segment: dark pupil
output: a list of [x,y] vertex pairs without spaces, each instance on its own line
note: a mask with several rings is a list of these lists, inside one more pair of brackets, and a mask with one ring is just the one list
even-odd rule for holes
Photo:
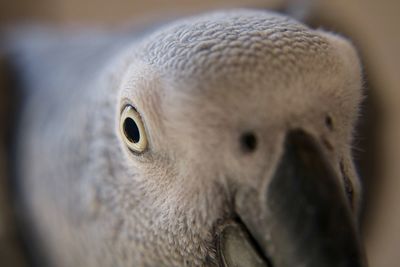
[[123,125],[124,132],[127,139],[132,142],[135,143],[139,142],[140,138],[140,133],[137,125],[135,121],[131,118],[126,118]]

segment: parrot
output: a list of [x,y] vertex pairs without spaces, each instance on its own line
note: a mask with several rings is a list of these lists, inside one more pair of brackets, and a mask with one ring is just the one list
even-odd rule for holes
[[229,9],[213,11],[174,20],[142,32],[82,29],[70,31],[39,27],[26,29],[7,35],[5,49],[6,58],[14,77],[17,98],[11,151],[13,184],[18,206],[23,212],[20,219],[32,260],[40,266],[127,266],[160,267],[166,266],[221,267],[367,267],[358,224],[361,195],[361,184],[354,165],[351,151],[360,103],[363,96],[362,68],[358,54],[351,41],[338,34],[310,27],[288,16],[273,11],[250,9]]

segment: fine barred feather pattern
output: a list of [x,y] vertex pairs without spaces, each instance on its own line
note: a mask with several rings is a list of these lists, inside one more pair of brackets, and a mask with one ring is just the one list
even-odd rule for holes
[[[281,153],[284,134],[288,129],[301,127],[333,147],[328,154],[340,174],[340,164],[354,188],[354,208],[358,204],[360,188],[351,157],[350,146],[353,128],[361,95],[361,76],[358,58],[351,44],[340,36],[310,28],[285,16],[270,12],[251,10],[231,10],[211,13],[180,20],[164,26],[139,38],[105,33],[72,35],[53,33],[15,37],[12,56],[26,100],[20,116],[17,139],[17,172],[28,219],[37,235],[37,240],[47,253],[48,261],[57,266],[217,266],[214,227],[217,222],[232,215],[232,203],[236,189],[244,183],[256,187],[270,176]],[[150,145],[145,153],[137,155],[128,150],[119,135],[118,127],[120,112],[127,103],[133,105],[143,118]],[[241,133],[250,130],[257,132],[260,149],[255,155],[242,157],[237,140]],[[335,125],[330,129],[324,124],[328,115]]]

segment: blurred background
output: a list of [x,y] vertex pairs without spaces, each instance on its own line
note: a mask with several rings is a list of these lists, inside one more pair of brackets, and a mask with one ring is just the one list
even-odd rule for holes
[[[400,1],[394,0],[267,0],[204,0],[200,1],[190,0],[148,0],[144,1],[134,0],[16,0],[10,1],[0,0],[0,30],[18,25],[41,24],[75,28],[91,26],[105,28],[140,27],[161,21],[214,9],[233,7],[248,7],[275,10],[289,14],[311,26],[339,33],[351,39],[359,51],[364,66],[365,92],[365,99],[360,112],[360,121],[357,127],[354,153],[359,173],[362,179],[364,188],[364,199],[360,222],[369,262],[371,267],[400,267],[400,72]],[[20,246],[10,204],[10,193],[7,189],[7,159],[5,155],[6,137],[9,132],[5,128],[9,102],[6,95],[0,91],[0,132],[1,136],[0,159],[0,266],[28,266],[20,252]],[[8,82],[7,72],[0,58],[0,89]]]

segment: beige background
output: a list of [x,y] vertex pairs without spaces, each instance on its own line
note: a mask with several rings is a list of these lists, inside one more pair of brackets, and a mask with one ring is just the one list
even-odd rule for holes
[[8,1],[2,0],[0,11],[0,21],[5,22],[25,20],[30,20],[32,19],[54,23],[91,24],[119,24],[138,19],[143,20],[147,20],[159,16],[164,17],[170,14],[177,14],[198,12],[211,9],[236,6],[251,7],[275,7],[284,1],[278,0],[201,0],[196,1],[192,0],[111,0],[88,0],[84,1],[76,0],[18,0]]

